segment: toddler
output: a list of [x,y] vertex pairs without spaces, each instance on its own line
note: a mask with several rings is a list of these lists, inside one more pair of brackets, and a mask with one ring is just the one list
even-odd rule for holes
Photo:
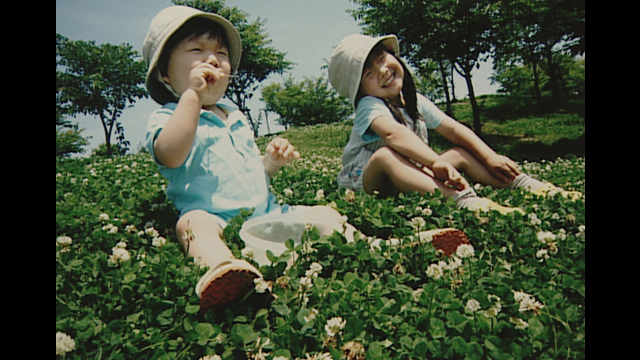
[[151,23],[143,45],[143,56],[148,68],[146,86],[152,98],[164,107],[150,114],[147,127],[146,145],[161,173],[169,182],[166,194],[181,214],[175,229],[179,240],[190,256],[198,258],[210,268],[197,284],[196,291],[200,299],[201,311],[221,309],[246,295],[254,286],[254,279],[262,277],[260,272],[247,261],[235,258],[223,240],[223,230],[228,220],[239,214],[239,209],[255,209],[252,216],[265,216],[269,214],[302,214],[306,217],[339,219],[340,213],[326,206],[312,207],[279,205],[269,190],[269,180],[282,166],[300,155],[286,139],[276,138],[266,147],[266,154],[262,156],[254,141],[253,131],[244,115],[235,108],[218,102],[224,95],[232,75],[238,68],[241,57],[241,38],[235,27],[223,17],[184,6],[172,6],[159,12]]

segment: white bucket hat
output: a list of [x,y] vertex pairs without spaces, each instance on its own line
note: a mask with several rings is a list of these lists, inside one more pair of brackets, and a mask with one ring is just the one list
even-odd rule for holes
[[359,34],[354,34],[344,38],[337,46],[331,55],[328,72],[330,81],[332,85],[341,96],[349,97],[355,108],[355,102],[360,84],[363,69],[369,54],[378,43],[383,42],[385,46],[391,50],[397,55],[399,55],[399,43],[396,35],[390,35],[375,37]]
[[168,39],[189,20],[195,17],[202,17],[207,18],[220,25],[224,29],[229,51],[232,72],[237,71],[240,63],[242,48],[240,35],[231,22],[219,15],[211,13],[207,13],[194,8],[183,6],[171,6],[160,11],[152,20],[143,45],[143,58],[148,67],[146,82],[146,86],[152,98],[157,102],[161,104],[172,101],[178,101],[178,96],[163,81],[157,67],[158,60]]

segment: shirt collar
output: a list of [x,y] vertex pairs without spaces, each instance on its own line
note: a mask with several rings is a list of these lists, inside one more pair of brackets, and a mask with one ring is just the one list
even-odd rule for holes
[[[240,110],[236,107],[231,105],[220,103],[215,104],[224,111],[227,115],[227,120],[226,125],[230,126],[241,120],[242,116],[234,116],[234,113]],[[205,118],[215,121],[219,121],[224,123],[219,117],[209,110],[201,109],[200,114],[202,115],[206,114]],[[169,102],[164,104],[163,108],[173,110],[175,110],[177,106],[177,102]]]

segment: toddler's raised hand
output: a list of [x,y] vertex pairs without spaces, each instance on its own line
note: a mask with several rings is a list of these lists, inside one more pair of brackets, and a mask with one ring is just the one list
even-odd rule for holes
[[189,85],[191,89],[195,91],[199,98],[203,101],[209,97],[215,90],[215,84],[226,76],[222,70],[208,63],[202,63],[192,69],[189,75]]
[[300,153],[296,151],[294,146],[287,140],[283,138],[275,138],[267,145],[266,152],[266,157],[276,166],[280,167],[292,160],[300,158]]

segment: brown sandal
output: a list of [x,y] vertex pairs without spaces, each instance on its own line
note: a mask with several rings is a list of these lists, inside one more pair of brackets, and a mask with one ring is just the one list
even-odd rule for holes
[[436,229],[425,231],[419,233],[421,239],[431,236],[433,246],[437,249],[442,251],[447,256],[451,256],[457,249],[460,244],[468,244],[470,243],[467,236],[463,231],[453,228],[445,228],[441,229]]
[[245,260],[235,259],[231,259],[223,262],[216,267],[206,272],[196,286],[196,291],[200,299],[200,310],[203,314],[210,310],[218,310],[230,305],[250,292],[254,287],[254,279],[263,277],[259,271]]

